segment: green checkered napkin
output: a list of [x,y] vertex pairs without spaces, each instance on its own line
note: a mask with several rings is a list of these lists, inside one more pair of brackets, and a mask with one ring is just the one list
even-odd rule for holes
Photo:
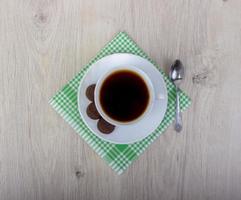
[[[111,41],[98,53],[96,57],[89,62],[79,73],[56,94],[50,101],[51,104],[55,109],[76,131],[112,168],[114,170],[120,175],[133,161],[137,159],[140,154],[156,139],[157,139],[172,122],[175,114],[175,88],[168,78],[155,62],[150,59],[125,32],[121,32]],[[89,129],[81,118],[78,110],[77,99],[78,89],[80,81],[83,77],[91,65],[101,58],[114,53],[129,53],[138,55],[148,60],[155,65],[163,76],[168,90],[168,107],[164,118],[155,131],[142,141],[127,145],[119,144],[114,144],[104,141],[99,138]],[[191,101],[188,96],[181,92],[180,101],[181,109],[182,111],[189,106]]]

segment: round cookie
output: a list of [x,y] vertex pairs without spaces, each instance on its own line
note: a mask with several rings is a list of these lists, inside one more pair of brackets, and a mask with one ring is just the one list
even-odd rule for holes
[[87,98],[91,101],[94,101],[94,92],[96,84],[91,84],[93,85],[88,86],[86,90],[86,94]]
[[86,111],[87,115],[92,119],[96,120],[101,118],[100,114],[98,112],[94,103],[93,102],[89,104]]
[[97,126],[98,130],[103,133],[106,134],[108,134],[114,131],[115,127],[115,126],[109,123],[102,118],[98,121]]

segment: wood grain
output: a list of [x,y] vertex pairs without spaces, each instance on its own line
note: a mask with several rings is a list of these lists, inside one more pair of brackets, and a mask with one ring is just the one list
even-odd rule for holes
[[[241,86],[240,82],[241,68],[241,0],[161,0],[130,0],[107,0],[103,1],[93,0],[14,0],[0,0],[0,200],[40,200],[81,199],[85,200],[104,199],[109,200],[118,199],[125,200],[129,199],[200,200],[224,200],[228,199],[241,200],[241,122]],[[47,103],[51,96],[80,70],[117,32],[122,30],[127,31],[144,50],[166,71],[174,59],[180,58],[186,66],[186,78],[182,87],[192,99],[192,106],[184,114],[184,129],[182,134],[176,134],[171,126],[122,176],[117,176],[55,112]]]

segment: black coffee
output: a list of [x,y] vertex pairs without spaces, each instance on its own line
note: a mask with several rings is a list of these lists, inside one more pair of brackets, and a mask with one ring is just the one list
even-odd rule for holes
[[115,72],[106,78],[101,87],[100,92],[100,103],[105,113],[110,117],[115,120],[122,122],[128,122],[136,119],[144,113],[148,105],[150,96],[147,86],[144,80],[136,73],[132,71],[128,70],[121,70]]

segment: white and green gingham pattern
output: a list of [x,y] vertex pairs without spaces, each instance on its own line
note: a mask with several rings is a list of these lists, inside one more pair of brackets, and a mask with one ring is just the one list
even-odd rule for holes
[[[79,73],[56,94],[50,101],[51,104],[56,110],[76,131],[116,172],[120,174],[135,160],[136,160],[141,153],[170,125],[174,118],[175,112],[175,88],[163,71],[158,67],[156,63],[151,60],[136,44],[125,32],[121,32],[111,41],[98,53],[96,57],[87,64]],[[93,133],[88,128],[81,118],[78,110],[77,99],[78,89],[80,81],[83,77],[91,65],[101,58],[114,53],[129,53],[133,54],[138,55],[152,62],[163,75],[165,81],[167,86],[168,94],[168,105],[167,110],[165,116],[163,120],[154,132],[144,139],[142,141],[127,145],[121,145],[109,143],[104,141],[99,138]],[[190,99],[181,91],[180,101],[181,109],[182,111],[190,105]]]

